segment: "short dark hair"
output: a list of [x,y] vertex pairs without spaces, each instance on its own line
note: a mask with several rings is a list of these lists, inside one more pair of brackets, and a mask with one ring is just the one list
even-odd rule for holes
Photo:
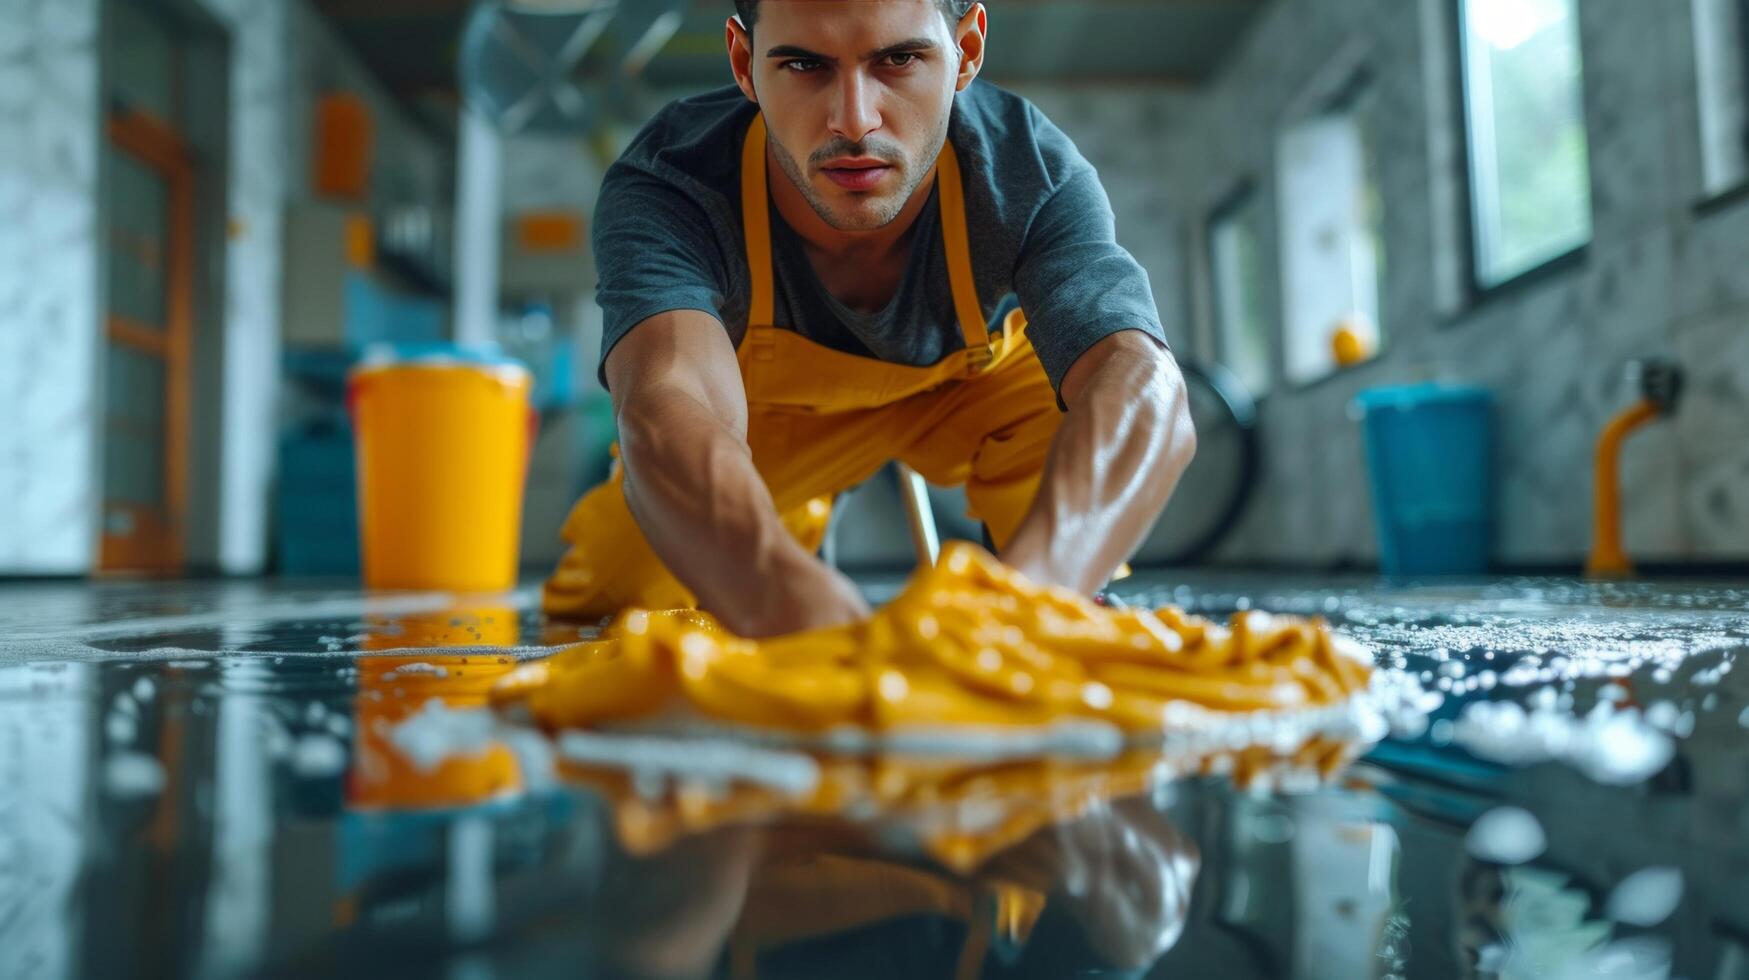
[[[956,24],[972,6],[981,0],[934,0],[950,24]],[[734,0],[735,9],[745,29],[752,31],[757,17],[759,0]]]

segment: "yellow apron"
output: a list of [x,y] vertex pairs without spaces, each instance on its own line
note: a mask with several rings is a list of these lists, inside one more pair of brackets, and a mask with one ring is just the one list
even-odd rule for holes
[[[952,144],[945,144],[936,164],[939,209],[953,302],[966,347],[929,366],[902,365],[834,350],[774,325],[774,286],[766,166],[766,126],[756,116],[744,141],[741,169],[743,224],[751,287],[747,331],[737,353],[748,405],[748,442],[752,458],[789,530],[810,550],[820,546],[833,495],[866,480],[892,459],[900,459],[936,485],[965,485],[971,516],[985,522],[999,548],[1013,533],[1031,504],[1060,415],[1056,395],[1026,338],[1021,310],[1009,314],[1002,335],[992,341],[974,285],[960,168]],[[552,616],[599,617],[633,606],[662,609],[696,606],[694,596],[666,570],[642,535],[623,498],[623,472],[617,464],[612,477],[579,500],[561,532],[570,547],[544,588],[543,607]]]

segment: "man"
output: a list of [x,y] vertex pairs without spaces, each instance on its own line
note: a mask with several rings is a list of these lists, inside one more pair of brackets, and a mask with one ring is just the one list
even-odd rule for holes
[[739,0],[725,31],[735,86],[667,105],[606,174],[593,237],[605,320],[603,378],[615,401],[621,461],[613,479],[580,500],[563,531],[571,547],[544,591],[549,614],[598,616],[629,605],[669,607],[698,603],[734,632],[754,638],[856,621],[870,612],[857,587],[814,556],[831,498],[897,457],[937,484],[965,485],[973,516],[985,522],[1002,560],[1034,579],[1091,593],[1105,582],[1147,534],[1195,450],[1181,379],[1166,346],[1145,273],[1115,241],[1112,212],[1095,172],[1063,134],[1026,101],[976,80],[985,52],[987,10],[971,0]]

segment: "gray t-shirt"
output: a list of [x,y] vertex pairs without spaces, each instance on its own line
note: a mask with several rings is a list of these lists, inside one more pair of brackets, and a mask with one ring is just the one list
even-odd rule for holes
[[[1127,329],[1140,329],[1166,344],[1146,273],[1115,240],[1113,213],[1096,173],[1066,136],[1025,99],[978,80],[956,96],[948,133],[962,166],[974,279],[993,333],[1016,300],[1028,316],[1028,336],[1053,386],[1057,386],[1076,359],[1102,337]],[[605,313],[602,359],[638,323],[661,312],[693,308],[718,316],[738,346],[745,332],[751,290],[741,221],[739,165],[743,137],[757,109],[734,86],[669,103],[640,133],[605,177],[594,218],[593,245],[599,278],[598,300]],[[905,277],[888,307],[876,313],[862,314],[835,300],[818,280],[794,232],[772,211],[775,324],[832,349],[902,364],[926,366],[965,346],[952,303],[936,194],[932,191],[917,228]]]

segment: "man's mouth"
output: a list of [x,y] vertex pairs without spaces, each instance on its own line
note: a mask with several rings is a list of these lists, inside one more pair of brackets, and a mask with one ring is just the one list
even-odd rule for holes
[[841,158],[830,161],[821,168],[822,173],[840,187],[854,191],[867,191],[878,185],[894,168],[885,161],[874,158],[860,157],[856,158]]

